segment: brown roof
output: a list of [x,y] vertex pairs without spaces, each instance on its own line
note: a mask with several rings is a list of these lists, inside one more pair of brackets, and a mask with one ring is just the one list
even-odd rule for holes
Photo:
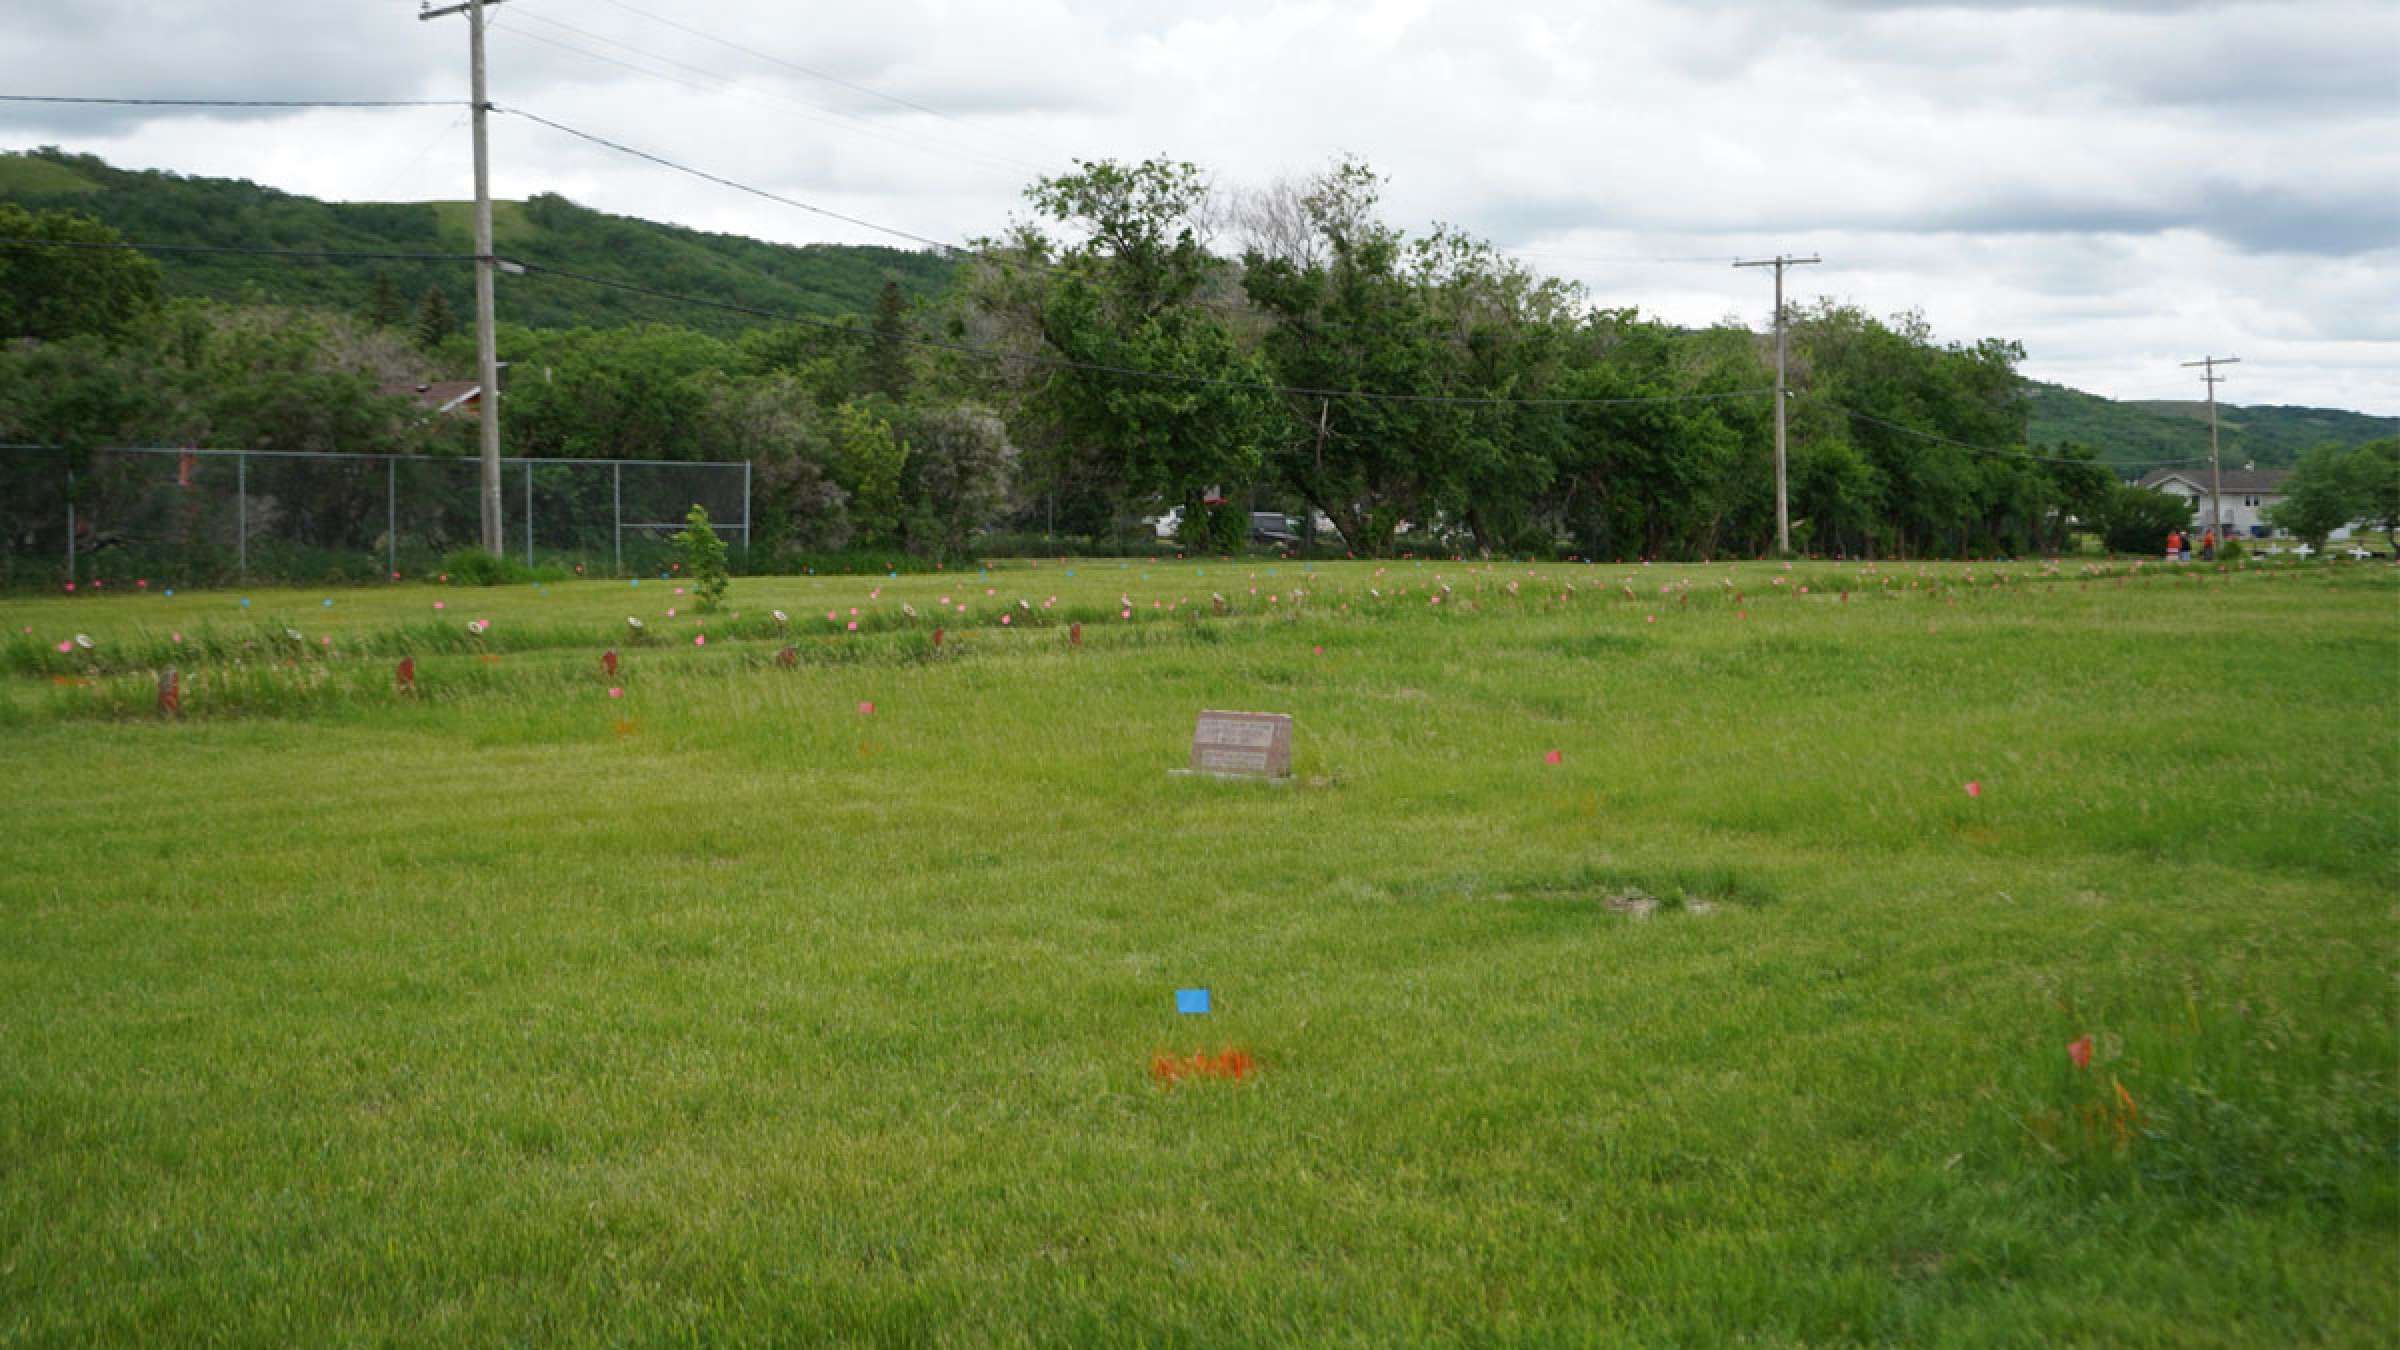
[[2139,479],[2139,486],[2152,489],[2171,479],[2182,479],[2206,491],[2215,485],[2224,493],[2262,494],[2280,495],[2293,471],[2286,469],[2223,469],[2221,479],[2214,479],[2209,469],[2204,466],[2196,468],[2166,469],[2153,470]]
[[411,398],[428,411],[448,412],[480,393],[480,382],[469,380],[447,380],[413,384],[390,384],[382,386],[379,391],[388,396]]

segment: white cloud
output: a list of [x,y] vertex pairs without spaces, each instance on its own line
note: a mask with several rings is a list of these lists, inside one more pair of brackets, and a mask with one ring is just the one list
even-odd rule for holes
[[[1695,323],[1767,311],[1764,281],[1721,265],[1736,254],[1819,249],[1827,264],[1795,274],[1799,295],[1833,294],[1881,312],[1917,307],[1945,337],[2020,339],[2030,373],[2123,397],[2182,397],[2197,390],[2175,363],[2206,352],[2239,352],[2237,399],[2400,409],[2400,101],[2389,90],[2400,47],[2400,7],[2360,0],[2280,3],[1972,3],[1515,0],[1240,0],[1185,8],[1126,0],[904,0],[805,19],[773,0],[725,0],[702,11],[661,0],[514,0],[495,11],[492,98],[796,198],[935,238],[990,233],[1021,212],[1024,182],[1069,158],[1169,153],[1201,162],[1227,184],[1259,181],[1355,152],[1390,176],[1389,211],[1403,225],[1455,222],[1590,285],[1596,298]],[[12,41],[0,55],[0,87],[12,92],[273,97],[463,97],[465,40],[459,19],[420,24],[402,0],[353,0],[313,8],[307,22],[192,3],[7,4]],[[273,115],[136,114],[0,106],[0,145],[64,144],[131,165],[246,178],[348,200],[464,196],[467,140],[456,108]],[[495,188],[507,197],[554,190],[603,209],[791,241],[883,237],[700,182],[505,117],[495,120]],[[930,116],[800,72],[795,65],[942,111]],[[640,14],[639,9],[757,50],[765,60]]]

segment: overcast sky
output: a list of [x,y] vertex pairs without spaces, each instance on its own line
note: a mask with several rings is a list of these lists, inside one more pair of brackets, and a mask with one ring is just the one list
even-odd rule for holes
[[[1944,339],[2016,338],[2028,373],[2121,398],[2197,397],[2189,358],[2240,355],[2222,396],[2233,402],[2323,404],[2400,415],[2400,2],[2356,0],[1909,3],[1905,0],[1216,0],[889,0],[840,7],[775,0],[511,0],[493,10],[491,99],[846,214],[945,240],[997,231],[1022,210],[1022,187],[1076,157],[1185,157],[1233,187],[1309,172],[1348,152],[1388,175],[1387,214],[1409,229],[1449,221],[1589,287],[1593,299],[1687,322],[1768,318],[1769,276],[1726,266],[1734,256],[1820,252],[1825,264],[1792,273],[1798,296],[1834,295],[1880,314],[1920,308]],[[464,20],[417,21],[413,0],[331,0],[274,10],[180,0],[0,1],[0,93],[276,98],[459,98],[467,92]],[[235,114],[0,106],[0,146],[66,145],[124,165],[242,178],[336,200],[458,198],[471,190],[463,108]],[[495,194],[554,191],[607,210],[787,241],[895,241],[644,164],[514,118],[493,125]]]

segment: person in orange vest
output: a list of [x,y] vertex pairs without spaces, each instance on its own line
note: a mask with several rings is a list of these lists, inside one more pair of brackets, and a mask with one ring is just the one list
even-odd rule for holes
[[2166,540],[2166,558],[2171,561],[2180,559],[2183,541],[2181,533],[2175,530],[2171,530]]
[[2204,534],[2202,542],[2202,557],[2207,560],[2213,560],[2216,555],[2217,543],[2216,528],[2212,525]]

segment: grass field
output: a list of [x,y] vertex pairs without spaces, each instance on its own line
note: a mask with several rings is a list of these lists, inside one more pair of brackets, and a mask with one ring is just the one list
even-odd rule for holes
[[[918,578],[750,578],[703,628],[672,584],[96,595],[0,602],[0,1341],[1721,1342],[2388,1343],[2400,1330],[2400,951],[2400,577],[2385,567],[1536,567],[1083,563]],[[1293,713],[1296,779],[1285,787],[1173,777],[1204,706]],[[1246,1080],[1158,1082],[1156,1057],[1247,1051]],[[157,665],[181,668],[182,717],[154,713]],[[1178,1017],[1176,988],[1211,987],[1215,1012]]]

